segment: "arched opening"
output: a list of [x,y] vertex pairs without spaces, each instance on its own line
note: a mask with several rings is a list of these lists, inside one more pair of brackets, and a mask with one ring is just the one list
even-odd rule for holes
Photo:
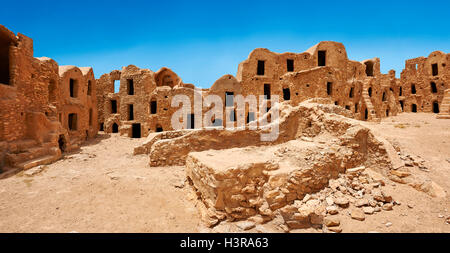
[[371,61],[366,61],[364,64],[366,65],[366,69],[365,71],[367,76],[373,76],[373,67],[374,63]]
[[357,113],[358,111],[358,104],[357,102],[354,106],[354,112]]
[[439,113],[439,106],[438,101],[433,101],[433,112],[435,113]]
[[369,109],[365,108],[364,116],[364,120],[368,120],[368,110]]
[[134,84],[133,79],[127,79],[127,87],[128,95],[134,95]]
[[115,123],[113,123],[112,128],[112,133],[118,133],[119,132],[119,128],[117,124]]
[[92,90],[91,80],[88,80],[87,95],[90,96],[91,96]]
[[286,102],[286,100],[290,100],[290,89],[288,88],[283,88],[283,98]]
[[400,102],[402,113],[404,110],[404,101],[403,100],[401,101]]
[[294,70],[294,60],[292,59],[287,59],[287,72],[293,72]]
[[163,129],[161,125],[159,124],[157,124],[156,127],[156,132],[163,132]]
[[60,152],[64,152],[66,148],[66,141],[64,135],[59,135],[58,141],[59,149],[62,151]]
[[257,66],[257,75],[264,75],[265,73],[265,61],[259,60],[258,59]]
[[402,96],[402,87],[400,85],[399,90],[399,96]]
[[432,94],[433,93],[437,93],[438,92],[437,87],[435,82],[431,82],[430,85]]
[[412,104],[411,107],[411,111],[415,113],[417,112],[417,105],[416,104]]
[[372,89],[370,86],[368,90],[369,97],[372,97]]
[[389,109],[386,109],[385,113],[387,118],[389,115]]
[[318,66],[326,66],[326,51],[318,51]]
[[69,80],[70,96],[71,97],[75,98],[78,97],[78,80],[70,78]]
[[432,64],[431,68],[432,66],[432,74],[433,76],[437,76],[438,74],[438,64],[436,63],[434,64]]
[[352,86],[349,93],[349,97],[352,98],[353,98],[354,94],[352,93],[354,93],[354,89]]
[[383,92],[382,97],[382,101],[386,101],[386,94],[387,93]]
[[104,131],[104,123],[100,123],[99,126],[99,131]]

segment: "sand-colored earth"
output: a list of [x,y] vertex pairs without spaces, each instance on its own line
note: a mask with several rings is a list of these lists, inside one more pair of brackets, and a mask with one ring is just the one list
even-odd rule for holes
[[[133,147],[142,141],[116,135],[99,134],[96,139],[82,147],[79,151],[65,155],[64,159],[47,166],[41,171],[33,175],[28,170],[0,180],[0,232],[192,232],[237,232],[242,230],[232,223],[224,222],[211,229],[204,227],[190,187],[185,181],[184,167],[149,167],[147,155],[132,156]],[[376,135],[383,137],[400,148],[402,153],[419,156],[426,161],[427,170],[413,169],[412,173],[428,178],[442,187],[448,196],[441,198],[434,198],[409,186],[387,180],[386,188],[392,193],[392,197],[401,204],[392,210],[368,215],[364,221],[353,220],[346,211],[338,214],[343,232],[450,232],[450,225],[445,222],[450,215],[450,120],[437,120],[433,114],[417,113],[404,113],[398,116],[386,118],[380,123],[365,122],[364,125],[372,129]],[[269,223],[251,228],[248,232],[283,232],[279,222],[275,219]],[[322,232],[317,229],[291,230],[291,232]]]

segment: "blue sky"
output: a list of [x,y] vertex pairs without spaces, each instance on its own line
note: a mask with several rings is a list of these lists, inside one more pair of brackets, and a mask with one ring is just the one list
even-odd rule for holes
[[362,60],[380,56],[382,73],[386,73],[390,69],[395,69],[399,75],[406,59],[425,56],[436,50],[450,53],[450,1],[381,1],[267,1],[263,0],[253,1],[234,0],[222,1],[91,1],[43,1],[8,1],[1,4],[0,22],[15,33],[19,32],[33,38],[35,57],[45,56],[53,58],[61,65],[93,66],[96,77],[130,64],[155,71],[164,66],[171,68],[186,82],[205,88],[209,87],[224,74],[236,74],[239,62],[244,61],[253,48],[264,47],[276,52],[302,52],[320,41],[331,40],[345,43],[349,59]]

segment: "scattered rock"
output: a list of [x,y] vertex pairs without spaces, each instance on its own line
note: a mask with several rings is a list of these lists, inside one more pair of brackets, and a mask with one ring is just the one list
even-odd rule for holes
[[243,230],[247,230],[251,229],[255,227],[255,223],[250,221],[240,221],[236,223],[236,226]]
[[366,199],[360,199],[356,201],[355,206],[358,207],[369,205],[369,201]]
[[351,218],[356,220],[363,221],[365,220],[365,216],[363,211],[359,209],[353,209],[351,212]]
[[349,200],[345,197],[339,197],[341,198],[337,198],[334,202],[338,205],[344,208],[347,207],[348,207],[349,204]]
[[393,225],[392,224],[391,222],[387,222],[385,225],[387,226],[385,227],[389,227]]
[[363,207],[363,212],[366,214],[373,214],[375,211],[376,210],[372,207]]
[[335,206],[328,206],[326,209],[327,213],[333,215],[338,213],[338,208]]
[[333,216],[328,216],[324,218],[323,222],[327,227],[331,227],[338,226],[340,225],[340,221],[337,217]]
[[382,209],[386,211],[394,210],[393,209],[393,204],[391,203],[387,203],[383,205]]
[[328,230],[332,232],[339,233],[343,232],[342,231],[342,228],[340,227],[329,227]]

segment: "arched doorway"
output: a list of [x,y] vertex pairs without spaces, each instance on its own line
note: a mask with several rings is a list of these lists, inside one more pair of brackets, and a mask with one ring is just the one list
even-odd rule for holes
[[112,133],[118,133],[119,132],[119,128],[117,124],[115,122],[112,126]]

